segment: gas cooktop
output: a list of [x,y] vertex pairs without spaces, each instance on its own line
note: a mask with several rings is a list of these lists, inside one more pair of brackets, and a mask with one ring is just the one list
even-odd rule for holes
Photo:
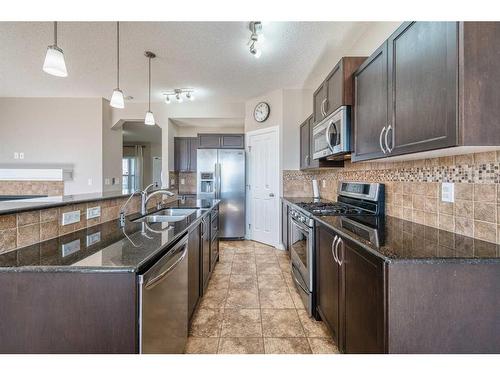
[[322,202],[317,202],[311,203],[301,202],[296,205],[304,210],[314,215],[324,216],[345,215],[367,215],[371,214],[370,212],[357,207],[353,207],[349,205],[343,203],[337,202],[328,203]]

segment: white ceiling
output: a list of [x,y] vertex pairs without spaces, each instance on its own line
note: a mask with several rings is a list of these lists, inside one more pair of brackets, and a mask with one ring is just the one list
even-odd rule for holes
[[160,127],[156,125],[154,126],[145,126],[143,121],[140,122],[128,121],[123,124],[122,128],[123,132],[123,143],[161,143],[162,139],[162,131]]
[[[143,102],[147,100],[147,59],[143,56],[144,50],[152,50],[159,57],[152,62],[152,101],[163,100],[162,91],[180,87],[193,87],[196,91],[196,96],[199,100],[215,98],[239,102],[278,88],[301,87],[326,49],[340,48],[353,43],[369,25],[363,22],[270,22],[264,24],[263,31],[265,38],[262,55],[259,61],[250,55],[246,44],[250,35],[247,22],[122,22],[121,27],[121,86],[125,94],[133,96],[135,101]],[[52,22],[0,22],[0,96],[21,97],[109,97],[116,84],[116,26],[114,22],[64,22],[59,24],[59,45],[64,51],[69,77],[63,79],[50,76],[41,71],[47,45],[53,43]]]
[[170,121],[172,121],[175,125],[183,127],[191,127],[214,128],[231,128],[244,127],[244,118],[171,118]]

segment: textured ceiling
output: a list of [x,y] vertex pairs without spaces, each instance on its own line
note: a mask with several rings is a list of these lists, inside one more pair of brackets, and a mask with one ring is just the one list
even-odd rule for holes
[[[147,100],[147,59],[142,55],[146,49],[151,50],[159,57],[152,62],[152,101],[163,100],[162,91],[180,87],[194,87],[198,100],[217,99],[242,101],[277,88],[300,87],[326,49],[340,48],[353,43],[369,24],[360,22],[265,22],[263,29],[265,39],[262,56],[257,60],[250,55],[246,44],[250,35],[246,22],[123,22],[121,26],[121,86],[125,94],[133,96],[135,101],[143,102]],[[23,97],[47,96],[52,97],[109,97],[116,84],[116,27],[114,22],[63,22],[59,24],[59,46],[64,50],[69,77],[64,79],[49,76],[41,71],[47,45],[53,43],[52,22],[0,22],[0,96]]]

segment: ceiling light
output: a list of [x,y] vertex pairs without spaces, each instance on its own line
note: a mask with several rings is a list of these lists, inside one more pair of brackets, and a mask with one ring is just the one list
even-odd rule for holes
[[169,95],[165,95],[165,102],[166,104],[170,104],[171,102],[170,97]]
[[191,92],[187,92],[186,94],[186,98],[191,101],[194,101],[194,96]]
[[177,93],[176,95],[176,99],[178,103],[182,103],[183,101],[182,97],[181,97],[180,93]]
[[250,46],[249,49],[250,53],[257,59],[261,56],[262,52],[257,46],[257,42],[261,41],[263,40],[262,27],[262,23],[258,21],[253,21],[249,23],[249,30],[251,31],[251,35],[249,40],[247,44]]
[[119,40],[120,36],[119,31],[119,22],[116,23],[117,29],[117,85],[112,94],[111,100],[110,102],[110,106],[114,108],[123,109],[124,107],[124,98],[123,93],[120,89],[119,81],[120,77],[119,72],[120,72],[119,65],[119,60],[120,55],[119,50]]
[[172,99],[176,98],[175,99],[177,103],[181,103],[185,100],[183,99],[185,98],[190,101],[194,101],[194,89],[190,88],[178,88],[176,89],[167,91],[162,94],[165,96],[165,102],[166,104],[170,104]]
[[54,44],[49,46],[48,46],[43,66],[43,71],[51,75],[59,77],[67,77],[68,74],[67,71],[63,51],[57,44],[57,22],[54,22]]
[[147,51],[146,50],[145,55],[148,59],[148,68],[149,66],[148,73],[149,82],[148,85],[148,111],[146,112],[145,119],[145,124],[148,125],[155,125],[155,119],[150,107],[151,101],[151,59],[156,57],[156,56],[153,52]]

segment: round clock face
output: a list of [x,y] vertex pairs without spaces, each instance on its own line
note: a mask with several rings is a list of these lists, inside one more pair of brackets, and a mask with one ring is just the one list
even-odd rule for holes
[[259,102],[256,106],[254,110],[254,117],[257,122],[264,122],[269,117],[270,111],[270,107],[268,103],[264,102]]

